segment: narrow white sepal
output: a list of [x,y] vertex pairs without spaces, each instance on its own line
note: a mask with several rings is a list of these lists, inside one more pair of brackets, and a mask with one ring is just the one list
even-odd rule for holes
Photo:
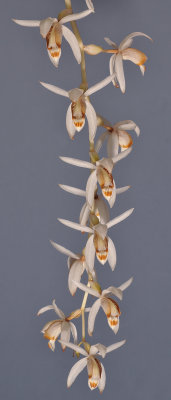
[[40,25],[40,20],[24,20],[12,19],[12,21],[21,26],[30,27],[39,27]]
[[123,291],[129,287],[132,283],[133,281],[133,277],[131,277],[131,278],[118,287],[118,289],[122,290]]
[[128,210],[121,214],[117,217],[108,222],[107,225],[108,229],[115,225],[119,223],[130,216],[134,210],[134,208],[132,208]]
[[73,281],[76,286],[83,291],[88,293],[91,294],[91,295],[99,298],[100,296],[100,294],[95,290],[79,282]]
[[97,168],[91,163],[86,161],[84,161],[78,159],[67,157],[60,156],[59,158],[66,163],[68,163],[68,164],[84,168],[93,169]]
[[53,85],[43,82],[40,81],[40,84],[47,89],[52,92],[68,98],[69,96],[67,91],[60,88],[54,85]]
[[59,187],[65,191],[70,193],[76,195],[83,197],[87,196],[86,195],[86,191],[82,190],[78,188],[72,187],[67,185],[59,184]]
[[86,226],[83,226],[77,223],[75,223],[71,221],[59,218],[58,217],[58,221],[63,224],[66,225],[66,226],[82,232],[94,233],[92,232],[94,231],[90,228]]
[[50,240],[51,245],[58,251],[62,253],[63,254],[67,255],[69,257],[76,258],[74,259],[79,259],[79,256],[76,254],[67,249],[60,245]]
[[89,96],[96,92],[100,90],[104,87],[108,85],[112,80],[114,76],[109,75],[108,77],[107,77],[103,80],[89,88],[85,93],[85,96]]
[[72,343],[63,341],[62,340],[58,340],[60,343],[69,348],[85,356],[87,356],[87,352],[82,348]]
[[123,340],[119,342],[118,342],[107,347],[107,353],[108,353],[115,350],[120,347],[124,345],[126,341],[127,340]]
[[88,9],[88,10],[82,12],[69,15],[64,17],[60,20],[60,24],[64,25],[63,24],[65,23],[78,20],[83,18],[87,16],[94,11],[92,9]]

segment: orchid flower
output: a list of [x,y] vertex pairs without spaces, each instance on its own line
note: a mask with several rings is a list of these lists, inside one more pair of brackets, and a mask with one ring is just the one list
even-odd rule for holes
[[96,113],[93,107],[88,99],[89,96],[94,93],[101,89],[107,85],[111,82],[113,78],[109,76],[93,86],[85,91],[79,88],[75,88],[68,91],[62,89],[56,86],[42,82],[39,82],[42,86],[56,94],[69,98],[71,102],[67,111],[66,118],[66,127],[69,135],[71,139],[73,139],[76,131],[80,132],[83,128],[85,123],[85,116],[87,117],[89,129],[89,141],[93,143],[97,128],[97,120]]
[[106,128],[105,132],[101,134],[96,143],[95,149],[97,153],[99,152],[104,141],[107,139],[107,153],[109,158],[111,158],[117,155],[119,151],[119,145],[121,149],[121,151],[125,151],[125,150],[133,145],[133,141],[131,135],[126,131],[129,130],[134,130],[138,137],[140,134],[140,129],[133,120],[125,120],[119,122],[112,126],[110,124],[106,126],[107,125],[102,125]]
[[67,28],[64,24],[68,22],[73,21],[84,18],[94,11],[93,4],[89,0],[85,3],[87,3],[88,9],[80,13],[67,15],[60,19],[54,18],[49,17],[43,20],[24,20],[12,19],[16,24],[27,27],[39,27],[41,36],[46,40],[48,54],[51,61],[55,67],[58,67],[59,60],[61,55],[61,51],[62,37],[64,37],[69,44],[78,63],[82,62],[81,61],[81,54],[79,45],[77,40],[75,36],[71,30]]
[[97,183],[98,182],[101,188],[103,196],[106,198],[109,203],[110,207],[113,207],[115,201],[116,195],[116,188],[112,173],[113,168],[116,163],[127,156],[131,152],[132,148],[129,148],[116,156],[112,158],[103,158],[94,164],[89,162],[76,159],[67,157],[60,157],[61,160],[69,164],[80,167],[85,168],[93,170],[88,179],[86,187],[86,200],[88,205],[91,210],[94,203],[94,195]]
[[[107,223],[110,219],[109,210],[105,202],[102,197],[97,194],[96,194],[94,198],[94,204],[93,209],[94,207],[94,213],[100,222],[103,224]],[[79,221],[81,225],[86,225],[91,214],[90,209],[86,201],[81,209]],[[60,188],[72,194],[83,197],[86,197],[86,191],[73,187],[67,185],[59,184]],[[123,193],[128,190],[131,186],[124,186],[126,187],[116,188],[116,193],[117,195]]]
[[[37,314],[38,316],[49,310],[54,310],[56,313],[60,318],[61,319],[51,321],[47,323],[46,323],[41,332],[44,334],[44,338],[45,338],[49,340],[48,344],[49,348],[53,351],[55,350],[55,343],[59,336],[60,334],[61,339],[65,341],[65,342],[69,342],[70,340],[70,334],[71,332],[74,340],[74,343],[77,343],[77,330],[74,324],[69,320],[73,318],[73,313],[71,313],[67,318],[65,315],[57,306],[55,302],[55,300],[53,300],[52,305],[49,305],[44,307],[39,310]],[[66,346],[62,344],[62,349],[65,350]],[[79,315],[80,309],[79,311],[78,309],[78,317]]]
[[[93,288],[87,286],[83,284],[78,282],[74,282],[77,286],[79,288],[85,292],[90,294],[98,298],[94,303],[90,309],[88,320],[88,332],[90,336],[92,336],[94,328],[95,319],[100,308],[102,308],[106,315],[109,326],[114,332],[116,334],[119,328],[119,317],[121,313],[119,306],[116,301],[109,297],[109,295],[113,295],[117,297],[122,300],[123,295],[123,291],[128,288],[131,284],[134,278],[131,278],[118,287],[111,286],[106,289],[102,291],[99,285],[93,284]],[[90,286],[91,284],[93,282],[90,282]]]
[[103,265],[108,261],[113,272],[116,264],[116,250],[113,241],[107,235],[108,229],[115,225],[119,223],[131,215],[134,209],[132,208],[123,213],[117,217],[116,217],[110,221],[105,225],[100,223],[95,225],[91,228],[74,222],[59,218],[58,217],[59,222],[73,229],[77,230],[91,234],[87,242],[85,249],[85,259],[90,271],[93,271],[94,267],[95,252],[97,258],[99,262]]
[[77,377],[83,370],[87,365],[88,379],[88,386],[92,391],[98,387],[101,394],[105,387],[106,380],[106,376],[104,367],[97,357],[99,355],[105,358],[106,354],[117,349],[125,344],[125,340],[118,342],[107,347],[99,343],[91,346],[87,343],[85,343],[86,350],[82,348],[71,343],[67,343],[59,340],[62,344],[70,348],[78,353],[83,355],[84,357],[74,364],[69,373],[67,381],[67,388],[71,387]]
[[127,36],[123,39],[119,46],[117,46],[115,42],[111,41],[109,38],[105,38],[105,40],[113,49],[113,53],[114,53],[110,59],[109,63],[109,67],[111,75],[115,74],[113,81],[114,86],[118,87],[118,83],[120,87],[120,88],[123,93],[125,93],[125,79],[123,65],[123,60],[128,60],[139,66],[142,74],[143,76],[145,71],[145,67],[144,65],[147,59],[147,56],[142,52],[136,49],[130,47],[133,41],[133,38],[137,36],[143,36],[151,40],[152,40],[151,37],[141,32],[133,32]]
[[[83,255],[76,254],[67,249],[60,245],[52,241],[51,242],[51,243],[56,250],[68,256],[68,265],[69,271],[68,280],[68,284],[69,290],[72,296],[76,293],[77,287],[78,286],[74,283],[76,282],[80,282],[82,275],[86,269],[88,273],[88,267],[85,260],[85,256],[82,254]],[[96,272],[92,271],[93,275],[93,277],[95,277],[95,273]]]

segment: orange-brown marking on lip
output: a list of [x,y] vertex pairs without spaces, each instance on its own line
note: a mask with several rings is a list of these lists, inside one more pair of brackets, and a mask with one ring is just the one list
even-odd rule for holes
[[107,190],[109,191],[105,191],[103,188],[103,192],[106,197],[111,197],[112,193],[112,191]]
[[58,57],[59,57],[60,53],[59,51],[52,52],[50,49],[50,53],[53,58]]
[[98,252],[98,258],[101,260],[106,260],[107,256],[108,255],[100,255]]
[[55,340],[55,337],[54,336],[52,337],[47,334],[49,333],[44,333],[44,338],[48,339],[49,340]]

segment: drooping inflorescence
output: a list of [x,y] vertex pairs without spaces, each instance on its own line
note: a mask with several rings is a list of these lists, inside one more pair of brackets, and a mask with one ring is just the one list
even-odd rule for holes
[[[101,307],[104,312],[109,326],[114,334],[118,333],[120,321],[121,309],[115,298],[121,301],[123,297],[123,292],[131,285],[133,277],[118,287],[110,286],[106,289],[102,289],[97,277],[95,259],[103,266],[108,262],[113,272],[117,262],[116,250],[113,241],[108,235],[108,230],[130,216],[133,211],[133,207],[111,220],[109,210],[113,208],[117,195],[125,192],[130,186],[116,188],[113,172],[116,163],[126,157],[131,153],[133,141],[132,136],[126,131],[134,131],[138,137],[141,130],[133,120],[118,121],[114,125],[97,113],[90,101],[90,96],[108,84],[112,84],[125,92],[125,79],[123,65],[123,60],[128,60],[139,66],[143,76],[145,71],[146,55],[140,51],[130,47],[135,36],[142,36],[151,39],[148,35],[140,32],[131,33],[118,45],[108,38],[104,38],[110,48],[106,49],[96,44],[84,45],[75,21],[94,13],[94,7],[91,0],[86,0],[87,9],[79,13],[73,13],[72,9],[71,0],[65,0],[65,9],[58,14],[58,18],[49,17],[42,20],[12,20],[17,24],[28,27],[39,27],[40,33],[45,40],[49,57],[54,66],[57,67],[62,53],[62,38],[64,37],[69,44],[77,61],[81,66],[81,72],[82,80],[80,86],[69,91],[50,84],[40,82],[45,88],[57,94],[68,98],[70,102],[66,115],[66,128],[70,138],[74,138],[76,131],[86,130],[90,146],[90,161],[61,156],[60,159],[67,164],[81,168],[89,169],[90,173],[87,182],[86,187],[82,189],[65,184],[58,185],[67,192],[84,198],[84,203],[80,211],[79,220],[74,222],[59,218],[59,222],[72,229],[88,233],[88,237],[85,242],[85,246],[76,253],[52,241],[50,242],[54,248],[68,257],[67,261],[68,267],[68,285],[69,291],[72,296],[80,289],[84,294],[81,306],[66,315],[56,304],[54,299],[51,304],[40,309],[38,315],[50,310],[54,311],[59,318],[46,323],[42,330],[43,335],[48,341],[49,348],[54,352],[56,342],[60,343],[63,350],[67,347],[73,350],[76,357],[84,356],[72,366],[68,376],[67,387],[71,386],[81,371],[87,366],[88,378],[88,384],[91,390],[98,387],[100,392],[104,391],[106,380],[105,369],[99,357],[105,358],[106,354],[118,348],[124,344],[126,340],[122,340],[107,347],[99,343],[94,345],[90,344],[86,335],[85,322],[85,313],[88,314],[87,334],[92,337],[95,326],[95,319]],[[110,75],[88,89],[85,60],[85,53],[92,55],[103,53],[112,54],[109,61],[109,69]],[[71,321],[82,318],[82,337],[78,338],[76,325]],[[99,153],[101,148],[106,141],[107,147],[107,157],[100,158]],[[95,143],[95,137],[99,126],[103,127],[104,131]],[[90,308],[86,308],[88,296],[92,296],[95,300]],[[83,274],[87,274],[87,285],[81,282]],[[71,23],[73,32],[64,25],[69,22]],[[88,123],[88,131],[85,124],[86,118]],[[72,336],[73,342],[69,341]]]

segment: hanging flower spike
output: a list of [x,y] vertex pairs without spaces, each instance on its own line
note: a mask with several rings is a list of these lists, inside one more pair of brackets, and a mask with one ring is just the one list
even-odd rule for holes
[[72,89],[68,92],[53,85],[42,82],[39,82],[42,86],[56,94],[63,95],[61,96],[67,97],[72,101],[67,111],[66,118],[66,127],[69,135],[71,139],[73,139],[76,131],[80,132],[84,126],[85,122],[85,116],[87,117],[89,129],[89,141],[93,143],[97,128],[97,119],[95,110],[91,104],[88,99],[89,96],[94,93],[106,86],[112,81],[112,77],[109,76],[97,84],[93,86],[84,92],[83,90],[78,88]]
[[46,40],[48,54],[51,61],[55,67],[58,67],[59,60],[61,55],[61,51],[62,37],[64,37],[69,44],[78,63],[82,62],[81,61],[81,54],[79,45],[77,40],[75,36],[71,30],[64,26],[65,23],[81,19],[87,16],[94,11],[94,7],[89,0],[85,3],[87,3],[88,9],[80,13],[67,15],[58,21],[58,19],[49,17],[43,20],[24,20],[12,19],[16,24],[27,27],[39,27],[41,36]]
[[[97,194],[96,193],[94,200],[94,207],[93,205],[94,212],[97,217],[102,224],[106,224],[109,220],[110,219],[109,210],[105,202],[102,197]],[[79,221],[81,225],[86,225],[88,221],[90,213],[90,209],[87,203],[86,201],[81,209]],[[86,191],[73,187],[67,185],[59,184],[60,188],[64,190],[65,191],[78,196],[85,197],[86,197]],[[116,188],[116,195],[121,194],[128,190],[131,186],[127,186],[120,188]]]
[[133,32],[124,38],[122,42],[120,43],[119,47],[113,42],[109,39],[105,37],[105,41],[112,47],[113,47],[114,53],[111,58],[109,64],[110,73],[113,75],[115,72],[115,77],[113,81],[113,83],[116,87],[119,84],[122,93],[125,93],[125,79],[123,65],[123,60],[128,60],[139,66],[141,71],[142,75],[144,75],[145,69],[145,65],[144,65],[147,59],[147,56],[142,52],[136,49],[130,47],[133,41],[133,38],[139,36],[143,36],[151,40],[152,40],[151,37],[143,33],[139,32]]
[[[52,305],[49,305],[44,307],[39,310],[37,314],[38,316],[49,310],[54,310],[56,313],[60,318],[61,319],[51,321],[47,323],[46,323],[41,332],[44,334],[44,338],[48,339],[49,340],[48,344],[49,348],[53,351],[55,350],[55,343],[59,336],[60,334],[61,340],[62,340],[66,341],[64,342],[69,342],[70,340],[70,334],[71,332],[74,340],[74,343],[77,343],[77,331],[75,325],[69,320],[73,318],[71,317],[73,316],[66,317],[64,313],[58,308],[55,302],[55,300],[53,300]],[[66,346],[62,345],[63,352],[65,350]]]
[[69,164],[80,167],[85,168],[91,169],[92,171],[88,179],[86,187],[86,200],[89,207],[91,209],[93,208],[94,200],[94,194],[96,189],[97,181],[101,187],[102,193],[105,198],[109,203],[110,207],[113,207],[115,201],[116,195],[116,188],[114,180],[112,174],[112,170],[115,164],[119,161],[127,156],[131,152],[132,148],[128,148],[128,149],[124,151],[116,156],[112,158],[102,158],[101,160],[97,161],[95,165],[92,163],[72,158],[66,157],[60,157],[61,160]]
[[98,387],[101,394],[105,388],[106,378],[105,370],[103,365],[96,356],[100,355],[104,358],[107,353],[111,352],[124,345],[126,341],[123,340],[112,345],[107,347],[101,344],[98,344],[90,346],[87,342],[86,347],[87,351],[82,348],[71,343],[66,343],[59,340],[62,344],[83,355],[84,357],[74,364],[69,373],[67,381],[67,388],[71,387],[77,377],[83,370],[87,365],[88,379],[88,386],[92,391]]
[[113,299],[108,296],[113,295],[117,297],[122,300],[123,295],[123,291],[128,288],[131,284],[134,278],[130,278],[128,281],[124,282],[121,286],[117,287],[110,286],[110,287],[102,291],[99,285],[93,284],[95,283],[90,281],[90,285],[94,285],[92,289],[81,283],[75,282],[78,288],[79,288],[85,292],[90,294],[98,298],[94,303],[90,309],[88,320],[88,332],[91,337],[94,329],[95,319],[101,306],[107,317],[108,324],[115,334],[118,332],[119,326],[119,317],[121,313],[119,306]]
[[116,265],[116,250],[113,242],[107,235],[108,229],[115,225],[119,223],[131,215],[134,209],[132,208],[123,213],[117,217],[116,217],[110,221],[105,225],[100,223],[92,227],[92,228],[75,223],[64,219],[58,218],[59,222],[73,229],[83,232],[92,233],[88,240],[85,249],[85,259],[90,271],[93,271],[94,265],[95,253],[98,260],[103,266],[106,262],[108,260],[110,266],[113,272]]
[[[76,284],[73,282],[80,282],[82,275],[86,269],[88,273],[88,267],[85,260],[85,256],[83,255],[79,255],[74,253],[60,245],[52,241],[50,241],[50,242],[55,249],[63,254],[64,254],[68,256],[68,266],[69,270],[68,281],[68,287],[70,292],[72,296],[75,295],[77,288]],[[94,272],[92,276],[95,276]]]
[[102,125],[106,128],[105,132],[101,134],[96,143],[95,150],[97,152],[99,152],[106,138],[107,140],[107,151],[108,157],[112,158],[113,157],[117,155],[119,151],[119,145],[121,149],[121,151],[123,151],[133,145],[133,141],[131,135],[126,131],[129,130],[134,130],[138,137],[140,134],[140,129],[133,120],[125,120],[119,122],[112,126],[111,124],[106,125]]

